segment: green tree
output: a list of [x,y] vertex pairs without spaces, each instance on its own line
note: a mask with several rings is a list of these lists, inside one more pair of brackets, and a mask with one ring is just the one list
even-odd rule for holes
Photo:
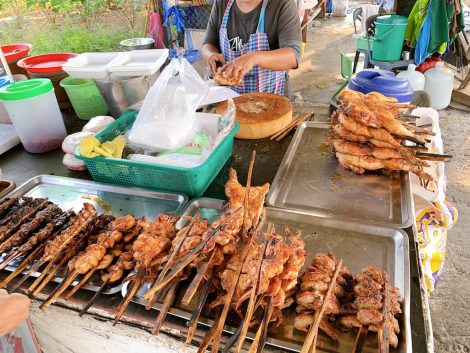
[[63,14],[70,10],[71,6],[71,2],[68,0],[27,0],[27,6],[31,8],[37,8],[41,11],[48,22],[52,24],[56,24],[58,17]]

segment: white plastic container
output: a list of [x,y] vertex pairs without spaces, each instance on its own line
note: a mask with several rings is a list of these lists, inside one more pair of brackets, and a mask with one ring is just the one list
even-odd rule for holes
[[61,147],[62,142],[66,135],[66,131],[52,83],[49,79],[37,78],[11,84],[0,89],[0,99],[4,105],[13,123],[15,129],[24,147],[28,152],[35,153],[41,153],[50,151]]
[[71,59],[62,66],[62,68],[70,77],[89,79],[105,79],[108,77],[109,73],[107,69],[109,64],[124,53],[122,52],[106,52],[104,53],[85,53],[81,54],[76,57]]
[[453,88],[453,81],[454,77],[453,73],[449,70],[444,68],[444,62],[437,62],[435,68],[430,69],[425,72],[425,86],[424,90],[430,95],[431,99],[431,105],[433,109],[439,110],[444,109],[450,104]]
[[[12,123],[7,111],[2,102],[0,100],[0,124],[10,124]],[[0,88],[9,85],[10,83],[7,77],[6,76],[2,76],[1,78],[0,76]],[[28,78],[24,75],[20,74],[15,74],[17,75],[13,75],[15,82],[23,81],[27,79]]]
[[115,77],[120,77],[151,76],[155,74],[162,66],[166,61],[169,55],[168,49],[150,49],[148,50],[137,50],[125,52],[110,63],[107,68],[108,72],[112,74]]
[[416,71],[416,65],[412,64],[409,64],[407,70],[401,72],[396,75],[397,78],[401,78],[407,80],[410,84],[413,90],[414,91],[423,90],[425,86],[425,76],[420,72]]

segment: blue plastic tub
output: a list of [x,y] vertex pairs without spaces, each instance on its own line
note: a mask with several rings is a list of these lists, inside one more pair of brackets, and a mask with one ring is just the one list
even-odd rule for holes
[[398,78],[396,78],[394,73],[390,71],[375,69],[367,69],[360,72],[351,79],[348,85],[348,89],[361,92],[365,94],[372,92],[379,92],[386,96],[396,98],[401,103],[406,103],[410,102],[413,96],[413,91],[408,81]]

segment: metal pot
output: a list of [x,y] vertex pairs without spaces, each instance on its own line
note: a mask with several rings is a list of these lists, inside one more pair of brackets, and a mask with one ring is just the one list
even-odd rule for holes
[[135,50],[152,49],[154,45],[155,41],[154,39],[150,38],[133,38],[131,39],[127,39],[120,42],[120,44],[123,48],[124,50],[128,51]]
[[142,76],[133,78],[121,80],[95,80],[96,84],[99,90],[105,99],[107,103],[111,116],[118,118],[126,111],[128,107],[144,99],[149,90],[151,77],[147,76]]

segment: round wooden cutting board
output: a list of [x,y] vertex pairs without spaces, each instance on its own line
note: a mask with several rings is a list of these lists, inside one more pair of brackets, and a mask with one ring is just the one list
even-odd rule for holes
[[[259,139],[271,136],[287,126],[292,120],[292,104],[288,98],[274,94],[268,93],[247,93],[233,99],[236,107],[236,119],[241,127],[235,137],[241,139]],[[216,113],[222,114],[226,111],[228,102],[226,101],[217,104]]]

